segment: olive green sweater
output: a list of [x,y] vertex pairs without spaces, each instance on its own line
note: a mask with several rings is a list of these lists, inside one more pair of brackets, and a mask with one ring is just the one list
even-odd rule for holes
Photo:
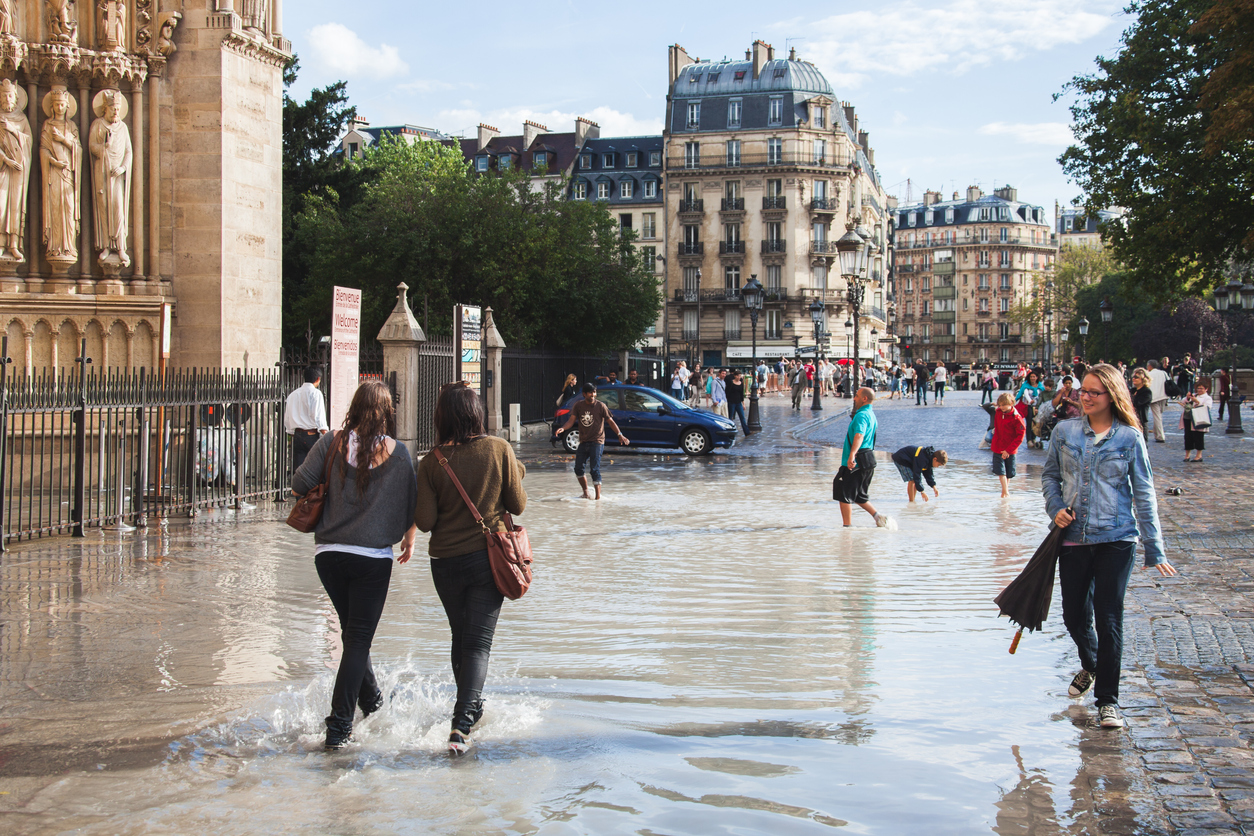
[[[453,471],[491,530],[505,531],[503,515],[506,511],[515,515],[523,513],[526,505],[526,494],[522,484],[526,468],[517,461],[510,443],[495,437],[485,436],[460,445],[440,447]],[[454,557],[485,549],[486,545],[483,532],[435,455],[430,453],[422,458],[417,469],[418,498],[413,520],[420,531],[431,532],[428,550],[433,558]]]

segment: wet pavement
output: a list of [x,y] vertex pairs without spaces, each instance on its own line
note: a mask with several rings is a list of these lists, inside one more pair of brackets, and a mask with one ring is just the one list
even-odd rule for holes
[[1009,500],[1002,501],[978,443],[987,422],[976,395],[951,392],[944,407],[880,401],[880,450],[928,442],[947,447],[952,463],[939,473],[940,498],[910,506],[894,468],[881,468],[871,501],[898,521],[899,531],[877,530],[864,513],[846,530],[829,496],[849,401],[825,400],[823,413],[792,412],[780,396],[763,399],[765,432],[702,460],[651,451],[610,451],[605,459],[605,501],[580,500],[568,457],[538,439],[520,445],[531,503],[524,517],[540,560],[536,586],[503,612],[487,688],[488,710],[469,757],[451,761],[442,751],[453,692],[447,666],[447,628],[424,561],[397,568],[373,655],[391,701],[341,754],[321,752],[322,723],[337,655],[334,616],[313,572],[310,539],[281,525],[278,508],[220,512],[151,528],[145,538],[96,532],[84,540],[54,539],[13,548],[0,562],[0,827],[7,833],[285,832],[348,833],[810,833],[1242,833],[1254,829],[1251,566],[1254,538],[1244,481],[1254,441],[1212,433],[1206,464],[1185,466],[1178,430],[1152,449],[1174,580],[1138,572],[1129,595],[1123,700],[1130,724],[1124,733],[1094,728],[1090,703],[1065,696],[1076,663],[1055,602],[1045,631],[1025,637],[1016,656],[1005,653],[1013,632],[990,601],[1025,563],[1047,527],[1039,496],[1040,451],[1026,451]]

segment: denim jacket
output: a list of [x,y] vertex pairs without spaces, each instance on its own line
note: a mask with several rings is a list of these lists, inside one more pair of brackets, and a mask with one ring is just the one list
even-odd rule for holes
[[1050,519],[1069,506],[1076,518],[1065,534],[1065,540],[1078,543],[1104,543],[1134,539],[1138,532],[1145,551],[1145,567],[1155,566],[1165,561],[1152,471],[1143,437],[1139,431],[1114,419],[1110,434],[1098,443],[1086,417],[1061,421],[1053,431],[1042,476],[1042,490]]

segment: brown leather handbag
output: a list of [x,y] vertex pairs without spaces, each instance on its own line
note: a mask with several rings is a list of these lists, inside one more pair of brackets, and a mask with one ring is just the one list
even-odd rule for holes
[[298,498],[287,519],[287,524],[302,533],[313,532],[321,517],[326,499],[332,465],[341,441],[342,433],[337,433],[332,442],[326,458],[323,481]]
[[484,531],[489,560],[496,588],[508,599],[517,600],[525,594],[531,585],[533,557],[529,539],[524,527],[515,525],[510,514],[506,512],[503,516],[507,532],[494,532],[488,529],[480,512],[471,500],[440,450],[436,447],[432,451],[460,494],[474,518]]

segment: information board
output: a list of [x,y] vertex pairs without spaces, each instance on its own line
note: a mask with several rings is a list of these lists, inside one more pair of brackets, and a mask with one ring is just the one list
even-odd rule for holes
[[455,355],[457,364],[454,380],[464,380],[475,391],[481,391],[481,369],[482,331],[481,310],[480,306],[456,305],[454,315],[456,326],[456,336]]
[[331,384],[329,424],[333,430],[341,427],[359,382],[360,317],[362,293],[359,289],[347,288],[335,286],[333,290],[332,326],[330,356],[330,380]]

